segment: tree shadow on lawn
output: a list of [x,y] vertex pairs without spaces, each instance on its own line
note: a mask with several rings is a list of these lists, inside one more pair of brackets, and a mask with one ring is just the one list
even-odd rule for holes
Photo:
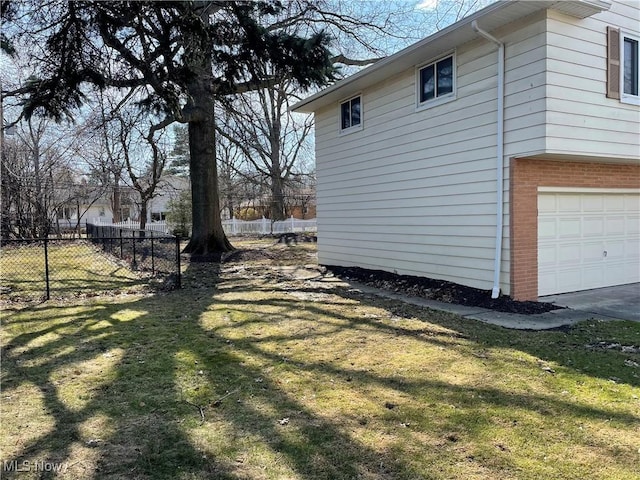
[[[2,385],[4,399],[27,392],[42,403],[27,407],[27,414],[41,409],[54,422],[29,441],[15,440],[23,444],[13,456],[3,459],[4,477],[23,476],[24,472],[14,471],[26,464],[66,464],[68,478],[168,478],[185,477],[226,479],[246,478],[245,466],[231,459],[239,441],[246,446],[252,442],[267,445],[265,455],[279,456],[283,471],[271,473],[271,478],[280,478],[283,472],[303,478],[354,478],[367,473],[373,464],[379,469],[370,475],[383,475],[389,469],[407,479],[412,475],[386,455],[382,455],[352,439],[348,433],[330,419],[318,417],[289,395],[259,367],[246,365],[243,354],[226,339],[200,325],[199,316],[210,308],[216,286],[199,289],[188,305],[180,303],[184,293],[176,292],[123,303],[89,306],[67,317],[57,308],[42,305],[32,309],[43,328],[26,328],[3,345]],[[189,430],[198,429],[199,413],[203,415],[203,428],[222,426],[229,438],[215,438],[231,456],[221,460],[212,457],[205,440],[195,440],[188,435]],[[89,377],[96,377],[93,391],[73,390],[75,379],[80,382]],[[25,310],[5,316],[5,324],[22,323]],[[34,421],[24,417],[10,429],[14,435]],[[185,379],[176,374],[192,369],[193,385],[179,386]],[[4,407],[20,418],[20,398]],[[290,421],[274,421],[271,410],[296,417]],[[42,477],[54,477],[53,472],[40,472]],[[228,394],[237,389],[242,395]]]
[[[369,478],[422,478],[412,465],[411,452],[436,459],[443,445],[422,442],[419,433],[405,427],[396,439],[378,447],[362,441],[354,431],[368,431],[368,435],[389,436],[388,421],[399,424],[405,414],[419,419],[438,432],[435,438],[444,438],[460,426],[430,417],[429,409],[437,410],[436,404],[457,404],[461,415],[478,414],[478,398],[495,408],[518,408],[545,414],[570,411],[574,419],[596,419],[633,425],[639,417],[606,409],[598,409],[539,393],[516,394],[485,386],[471,387],[431,378],[407,379],[322,356],[323,342],[335,335],[353,335],[353,355],[359,348],[357,340],[372,334],[448,349],[458,339],[481,349],[507,346],[562,363],[562,355],[527,343],[526,332],[517,334],[449,315],[432,315],[428,310],[408,309],[407,315],[425,315],[437,328],[414,329],[373,318],[363,318],[355,308],[337,311],[334,307],[340,303],[381,304],[342,287],[326,289],[324,300],[300,307],[300,301],[286,289],[267,281],[258,287],[239,278],[219,281],[213,266],[190,266],[186,276],[198,279],[198,287],[109,305],[89,304],[68,315],[63,308],[42,305],[32,309],[43,328],[16,327],[25,329],[3,345],[3,399],[25,392],[42,401],[26,407],[26,415],[41,408],[54,423],[22,444],[10,458],[3,458],[4,466],[23,461],[66,463],[68,478],[305,478],[312,479]],[[292,371],[322,382],[335,378],[337,392],[348,392],[352,386],[372,392],[359,400],[376,405],[361,416],[359,405],[345,411],[326,411],[294,396],[285,381]],[[467,434],[478,437],[492,421],[488,414],[474,419]],[[278,322],[299,322],[300,329],[266,334],[262,333]],[[396,408],[396,398],[426,398],[433,404],[412,403]],[[6,327],[22,322],[27,311],[4,316]],[[17,418],[11,429],[13,436],[30,423],[28,418]],[[20,399],[14,398],[3,409],[20,415]],[[384,306],[396,314],[402,314],[405,307],[390,300]],[[88,379],[97,386],[86,392],[78,383]],[[289,354],[299,341],[307,355]],[[514,467],[506,456],[497,469]],[[295,290],[314,295],[316,288]],[[15,473],[4,470],[7,479]]]

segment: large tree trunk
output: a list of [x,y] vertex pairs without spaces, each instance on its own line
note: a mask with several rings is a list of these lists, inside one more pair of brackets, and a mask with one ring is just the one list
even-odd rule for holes
[[142,197],[141,202],[141,209],[139,221],[140,221],[140,230],[145,230],[147,221],[148,209],[148,199]]
[[216,156],[214,103],[213,96],[206,89],[202,82],[191,88],[192,99],[199,111],[198,120],[189,123],[190,170],[191,176],[192,202],[192,236],[184,251],[191,254],[191,261],[219,261],[223,253],[234,249],[225,235],[222,224],[218,191],[218,180]]
[[[195,113],[189,120],[188,127],[192,200],[192,236],[183,252],[191,254],[191,261],[220,261],[223,253],[234,250],[223,231],[220,208],[215,133],[215,98],[210,84],[213,71],[212,59],[213,55],[211,39],[191,38],[186,48],[185,57],[193,72],[193,77],[188,81],[186,86],[190,98],[187,107]],[[209,22],[208,2],[195,2],[197,10],[205,25]]]
[[272,175],[271,182],[271,221],[281,221],[286,219],[284,196],[284,182],[279,171]]
[[282,176],[280,143],[281,135],[281,127],[279,118],[274,118],[272,125],[270,142],[271,144],[271,163],[270,167],[271,181],[271,221],[280,221],[285,219],[284,188],[284,180]]

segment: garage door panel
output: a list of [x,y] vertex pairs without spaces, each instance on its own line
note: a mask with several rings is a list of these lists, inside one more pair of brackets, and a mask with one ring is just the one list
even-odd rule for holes
[[579,256],[583,264],[584,263],[601,263],[603,260],[604,244],[601,242],[585,242],[575,246],[576,251],[579,252]]
[[606,250],[603,250],[603,256],[606,251],[606,261],[611,267],[615,261],[624,261],[627,257],[627,253],[626,242],[623,240],[614,240],[606,242]]
[[557,234],[557,221],[552,218],[546,218],[540,220],[538,224],[538,232],[540,238],[547,238],[549,239],[556,238]]
[[581,286],[577,290],[586,289],[599,288],[606,284],[606,271],[600,266],[586,266],[582,269],[581,274]]
[[626,228],[626,217],[621,215],[617,215],[612,217],[607,217],[606,222],[606,233],[608,237],[613,236],[624,236]]
[[582,232],[579,232],[578,235],[582,234],[583,237],[602,237],[605,233],[605,220],[604,216],[593,216],[584,218],[582,228]]
[[576,249],[574,244],[569,244],[567,245],[560,245],[557,249],[558,252],[556,261],[560,264],[570,264],[572,265],[579,261],[581,256],[579,249]]
[[549,196],[540,197],[538,203],[538,212],[557,212],[556,197],[548,195]]
[[608,212],[625,212],[625,195],[609,195],[605,197],[605,210]]
[[628,262],[624,261],[615,261],[613,262],[609,262],[605,271],[605,281],[610,285],[616,284],[617,280],[620,276],[633,277],[633,265]]
[[625,254],[628,259],[640,259],[640,239],[630,239],[625,241]]
[[571,217],[567,218],[558,219],[558,236],[562,238],[579,238],[581,229],[581,217]]
[[582,208],[581,212],[587,213],[592,212],[601,212],[605,210],[604,206],[605,202],[603,197],[599,195],[589,195],[585,196],[578,194],[576,196],[580,198],[582,204]]
[[581,213],[581,203],[579,195],[570,195],[565,195],[556,197],[556,201],[554,202],[557,208],[557,211],[560,211],[568,213]]
[[625,202],[624,210],[627,212],[640,212],[640,196],[636,195],[624,195],[624,204]]
[[538,267],[539,295],[567,292],[628,283],[640,282],[640,195],[625,193],[583,193],[541,192],[538,197]]
[[558,249],[554,246],[544,247],[539,250],[538,263],[540,267],[545,267],[545,266],[554,268],[558,261],[558,257],[557,253]]
[[557,271],[557,284],[556,288],[568,288],[573,290],[573,291],[582,289],[582,283],[580,279],[580,275],[575,273],[579,273],[579,269],[575,269],[563,270],[561,269]]

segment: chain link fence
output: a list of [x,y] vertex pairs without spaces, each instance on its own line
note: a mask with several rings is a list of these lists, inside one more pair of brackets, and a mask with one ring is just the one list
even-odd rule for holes
[[109,232],[93,231],[87,239],[65,239],[3,240],[0,249],[0,300],[14,302],[25,302],[47,300],[51,298],[64,299],[76,297],[141,291],[149,287],[171,289],[180,287],[180,262],[179,239],[168,236],[151,236],[129,231],[118,237],[100,235]]
[[174,236],[155,231],[142,230],[122,229],[116,227],[96,225],[87,223],[86,228],[87,237],[96,245],[100,245],[102,251],[127,262],[133,271],[148,272],[152,275],[167,274],[177,274],[173,281],[177,282],[176,287],[180,288],[180,249],[179,238]]

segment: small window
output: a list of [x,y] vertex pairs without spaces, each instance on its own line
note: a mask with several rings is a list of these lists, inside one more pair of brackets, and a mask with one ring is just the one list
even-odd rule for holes
[[345,102],[341,103],[341,129],[342,131],[353,129],[360,128],[362,120],[361,103],[361,97],[357,96]]
[[623,34],[622,50],[621,54],[622,60],[622,73],[621,77],[622,85],[622,94],[623,100],[625,99],[638,101],[640,99],[639,94],[639,77],[638,73],[639,63],[639,39],[629,35]]
[[418,80],[418,104],[421,105],[443,97],[452,97],[454,93],[455,82],[454,63],[454,56],[450,55],[428,65],[424,66],[419,69]]

